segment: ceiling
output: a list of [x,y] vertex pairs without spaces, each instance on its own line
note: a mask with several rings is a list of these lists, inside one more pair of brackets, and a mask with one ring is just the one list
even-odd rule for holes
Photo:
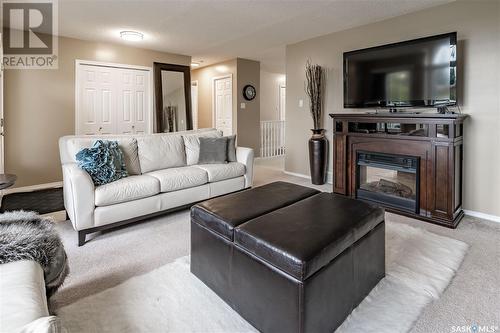
[[[59,0],[59,35],[95,41],[122,43],[144,48],[193,56],[192,61],[203,61],[202,66],[238,57],[260,60],[263,68],[270,71],[285,73],[285,45],[333,32],[382,20],[446,3],[453,0],[357,0],[303,1],[275,0],[270,1],[250,0],[222,1],[218,0],[190,1],[129,1],[109,0],[105,1],[85,0]],[[146,36],[141,42],[126,42],[120,39],[119,34],[123,30],[133,30],[141,32]]]

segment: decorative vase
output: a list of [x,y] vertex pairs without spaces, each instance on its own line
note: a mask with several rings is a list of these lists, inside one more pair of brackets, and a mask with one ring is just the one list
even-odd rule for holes
[[312,184],[318,185],[322,185],[326,183],[327,173],[327,161],[328,141],[324,133],[326,131],[323,129],[311,129],[313,134],[309,141],[309,152],[310,168]]

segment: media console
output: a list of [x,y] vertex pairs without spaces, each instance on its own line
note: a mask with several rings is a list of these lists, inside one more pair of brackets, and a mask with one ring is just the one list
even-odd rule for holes
[[386,113],[381,114],[367,113],[341,113],[329,114],[333,119],[334,140],[333,145],[333,192],[355,198],[378,203],[389,211],[453,228],[457,226],[464,214],[462,208],[463,150],[464,121],[468,115],[458,114],[418,113]]

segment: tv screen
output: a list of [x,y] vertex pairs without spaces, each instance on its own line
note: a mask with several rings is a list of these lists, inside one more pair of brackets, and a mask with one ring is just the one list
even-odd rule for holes
[[369,108],[386,107],[390,108],[411,107],[434,107],[456,105],[456,33],[446,34],[344,53],[344,108]]

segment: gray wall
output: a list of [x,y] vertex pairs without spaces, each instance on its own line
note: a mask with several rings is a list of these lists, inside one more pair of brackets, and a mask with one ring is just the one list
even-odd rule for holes
[[62,177],[58,147],[58,140],[60,136],[75,134],[75,59],[138,65],[152,67],[154,62],[158,62],[189,65],[191,60],[189,56],[178,55],[136,48],[115,44],[90,42],[71,38],[59,37],[59,70],[29,70],[11,69],[5,71],[4,84],[5,151],[5,172],[17,174],[18,178],[16,186],[26,186],[61,181]]
[[[237,102],[237,125],[238,145],[255,149],[254,150],[255,156],[259,156],[260,152],[260,98],[261,93],[260,84],[260,62],[256,61],[238,58],[237,61]],[[257,94],[255,98],[251,101],[245,100],[243,96],[243,89],[246,84],[251,84],[256,88]],[[246,108],[244,109],[240,108],[241,103],[246,103]]]
[[[459,100],[463,111],[471,116],[466,125],[464,148],[465,157],[464,209],[500,216],[500,173],[498,169],[500,160],[500,1],[458,1],[453,3],[340,32],[334,33],[287,46],[286,54],[287,96],[286,146],[287,152],[285,169],[290,172],[309,174],[307,147],[312,121],[309,114],[308,104],[304,90],[304,66],[308,58],[326,68],[327,74],[324,126],[327,130],[328,140],[332,140],[332,123],[327,113],[353,111],[343,109],[342,64],[342,52],[453,31],[458,31],[459,46],[458,83]],[[304,99],[304,108],[298,108],[299,99]],[[332,170],[331,155],[328,170]]]

